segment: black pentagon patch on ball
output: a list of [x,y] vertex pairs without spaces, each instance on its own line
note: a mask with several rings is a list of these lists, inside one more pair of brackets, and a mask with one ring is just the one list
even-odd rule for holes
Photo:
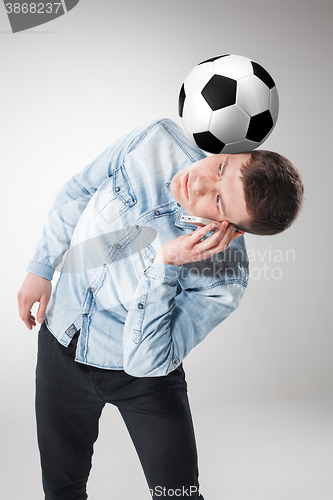
[[275,82],[274,81],[270,75],[262,66],[255,62],[251,61],[251,62],[253,69],[253,73],[267,85],[269,89],[271,89],[275,86]]
[[254,116],[250,120],[249,127],[247,132],[246,139],[251,140],[257,142],[261,142],[271,130],[273,126],[273,122],[271,114],[268,110],[264,112]]
[[214,57],[211,58],[201,62],[197,65],[200,65],[208,62],[212,62],[216,60],[217,59],[231,55],[229,54],[225,54],[223,55],[222,55]]
[[194,139],[199,148],[211,153],[216,154],[220,153],[223,149],[225,145],[225,143],[224,143],[215,137],[211,132],[207,131],[208,132],[197,133],[193,134]]
[[201,93],[213,111],[232,105],[236,103],[236,93],[237,83],[235,80],[219,75],[214,75],[208,82],[203,89]]
[[183,109],[186,96],[184,86],[184,84],[183,84],[180,91],[178,105],[178,112],[180,117],[184,116],[183,115]]

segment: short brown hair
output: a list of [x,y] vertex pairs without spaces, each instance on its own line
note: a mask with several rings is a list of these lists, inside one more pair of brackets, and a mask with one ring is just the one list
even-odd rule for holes
[[302,209],[304,188],[301,177],[296,167],[286,158],[274,152],[263,150],[257,150],[249,152],[250,156],[248,161],[242,165],[240,171],[247,211],[250,216],[250,220],[241,228],[250,233],[261,235],[272,235],[280,233],[289,227],[297,217]]

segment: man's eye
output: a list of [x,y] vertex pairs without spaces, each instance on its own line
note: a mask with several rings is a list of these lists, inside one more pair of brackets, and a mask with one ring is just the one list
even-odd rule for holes
[[216,202],[219,207],[220,197],[218,194],[216,201]]
[[221,173],[222,167],[222,165],[221,163],[218,170],[220,176]]

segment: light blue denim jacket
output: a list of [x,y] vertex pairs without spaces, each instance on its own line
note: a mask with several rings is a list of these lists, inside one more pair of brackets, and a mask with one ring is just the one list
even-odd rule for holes
[[152,263],[161,244],[194,231],[196,227],[179,220],[185,211],[175,200],[169,187],[175,173],[206,156],[185,135],[180,127],[167,118],[145,123],[114,143],[89,165],[70,179],[59,193],[49,214],[35,254],[26,271],[51,280],[55,271],[61,271],[46,311],[45,320],[48,328],[62,345],[67,346],[78,329],[81,329],[76,352],[76,361],[105,369],[122,369],[134,376],[163,376],[176,368],[195,346],[199,343],[238,306],[248,282],[248,262],[243,235],[235,240],[226,251],[218,254],[207,260],[179,266]]

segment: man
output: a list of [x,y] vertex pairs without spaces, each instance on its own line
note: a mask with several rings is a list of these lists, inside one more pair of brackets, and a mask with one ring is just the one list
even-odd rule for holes
[[[202,499],[199,489],[196,446],[181,360],[237,307],[247,285],[248,263],[243,235],[245,231],[261,234],[275,234],[289,227],[301,209],[303,188],[299,174],[290,162],[276,153],[260,152],[236,155],[215,155],[207,157],[187,139],[180,128],[170,120],[164,119],[143,124],[111,146],[80,173],[73,176],[59,193],[49,215],[35,255],[27,268],[28,274],[18,294],[20,316],[30,330],[37,324],[30,307],[40,301],[37,317],[40,323],[36,380],[36,417],[45,495],[46,500],[85,499],[93,449],[98,433],[98,421],[105,403],[110,402],[119,408],[139,456],[152,497]],[[180,219],[185,214],[207,218],[219,222],[196,227]],[[62,271],[51,298],[51,279],[56,268]]]

